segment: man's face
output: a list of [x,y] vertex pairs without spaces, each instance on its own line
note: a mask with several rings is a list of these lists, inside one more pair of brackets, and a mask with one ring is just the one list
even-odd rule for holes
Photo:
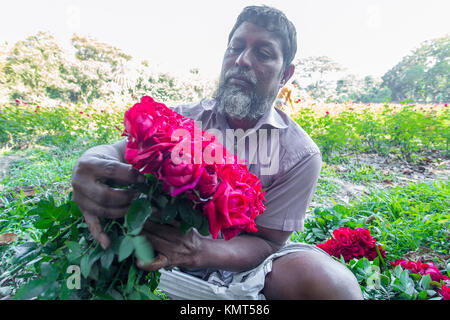
[[290,76],[286,74],[283,64],[282,44],[275,34],[259,26],[249,22],[244,22],[234,32],[224,56],[217,95],[217,109],[233,119],[246,119],[253,120],[259,118],[268,111],[276,97],[280,87]]

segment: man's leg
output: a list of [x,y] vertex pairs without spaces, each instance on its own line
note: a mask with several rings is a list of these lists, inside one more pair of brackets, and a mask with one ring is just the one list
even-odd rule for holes
[[343,265],[329,256],[317,251],[300,251],[285,255],[273,261],[272,267],[272,271],[267,275],[263,293],[267,299],[282,299],[286,300],[291,299],[334,299],[341,300],[362,299],[362,293],[359,285],[355,277],[351,271]]

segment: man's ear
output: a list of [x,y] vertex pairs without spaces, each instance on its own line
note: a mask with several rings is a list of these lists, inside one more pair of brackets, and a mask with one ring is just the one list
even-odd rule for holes
[[284,86],[289,80],[293,75],[295,70],[295,66],[293,64],[289,64],[284,70],[282,78],[280,84],[280,86]]

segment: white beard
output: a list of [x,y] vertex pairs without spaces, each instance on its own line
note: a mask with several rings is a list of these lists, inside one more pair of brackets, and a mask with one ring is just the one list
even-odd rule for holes
[[237,86],[227,84],[223,85],[219,85],[218,92],[216,95],[216,105],[217,111],[228,116],[233,119],[244,120],[244,119],[251,120],[257,120],[267,112],[271,107],[275,97],[261,97],[256,95],[253,91],[249,91]]

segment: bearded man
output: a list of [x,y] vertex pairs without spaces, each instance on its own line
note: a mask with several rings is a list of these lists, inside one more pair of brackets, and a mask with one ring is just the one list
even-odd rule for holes
[[[306,133],[287,115],[274,107],[274,102],[281,87],[286,84],[294,72],[293,60],[297,49],[295,27],[280,10],[265,6],[251,6],[243,9],[229,35],[227,48],[224,55],[218,90],[214,99],[174,107],[173,109],[184,116],[200,122],[203,130],[213,130],[228,138],[233,130],[245,130],[245,135],[231,137],[234,143],[235,138],[244,139],[258,131],[266,130],[264,146],[271,145],[268,163],[262,164],[258,159],[258,154],[246,146],[241,155],[249,164],[249,171],[258,176],[265,191],[265,212],[255,218],[258,230],[255,234],[242,233],[229,240],[201,236],[194,228],[184,234],[177,224],[146,223],[143,233],[151,243],[157,253],[155,260],[147,265],[137,264],[141,268],[147,270],[161,270],[160,289],[173,299],[362,299],[359,283],[350,271],[323,251],[314,246],[289,241],[292,232],[302,230],[306,211],[313,196],[322,163],[319,149]],[[136,193],[132,190],[122,190],[110,188],[105,181],[126,185],[143,182],[144,177],[124,161],[125,140],[115,144],[94,147],[83,154],[74,168],[72,184],[74,189],[73,198],[79,205],[93,237],[106,249],[111,243],[101,226],[100,218],[114,218],[123,217]],[[276,170],[265,171],[264,165],[275,164]]]

